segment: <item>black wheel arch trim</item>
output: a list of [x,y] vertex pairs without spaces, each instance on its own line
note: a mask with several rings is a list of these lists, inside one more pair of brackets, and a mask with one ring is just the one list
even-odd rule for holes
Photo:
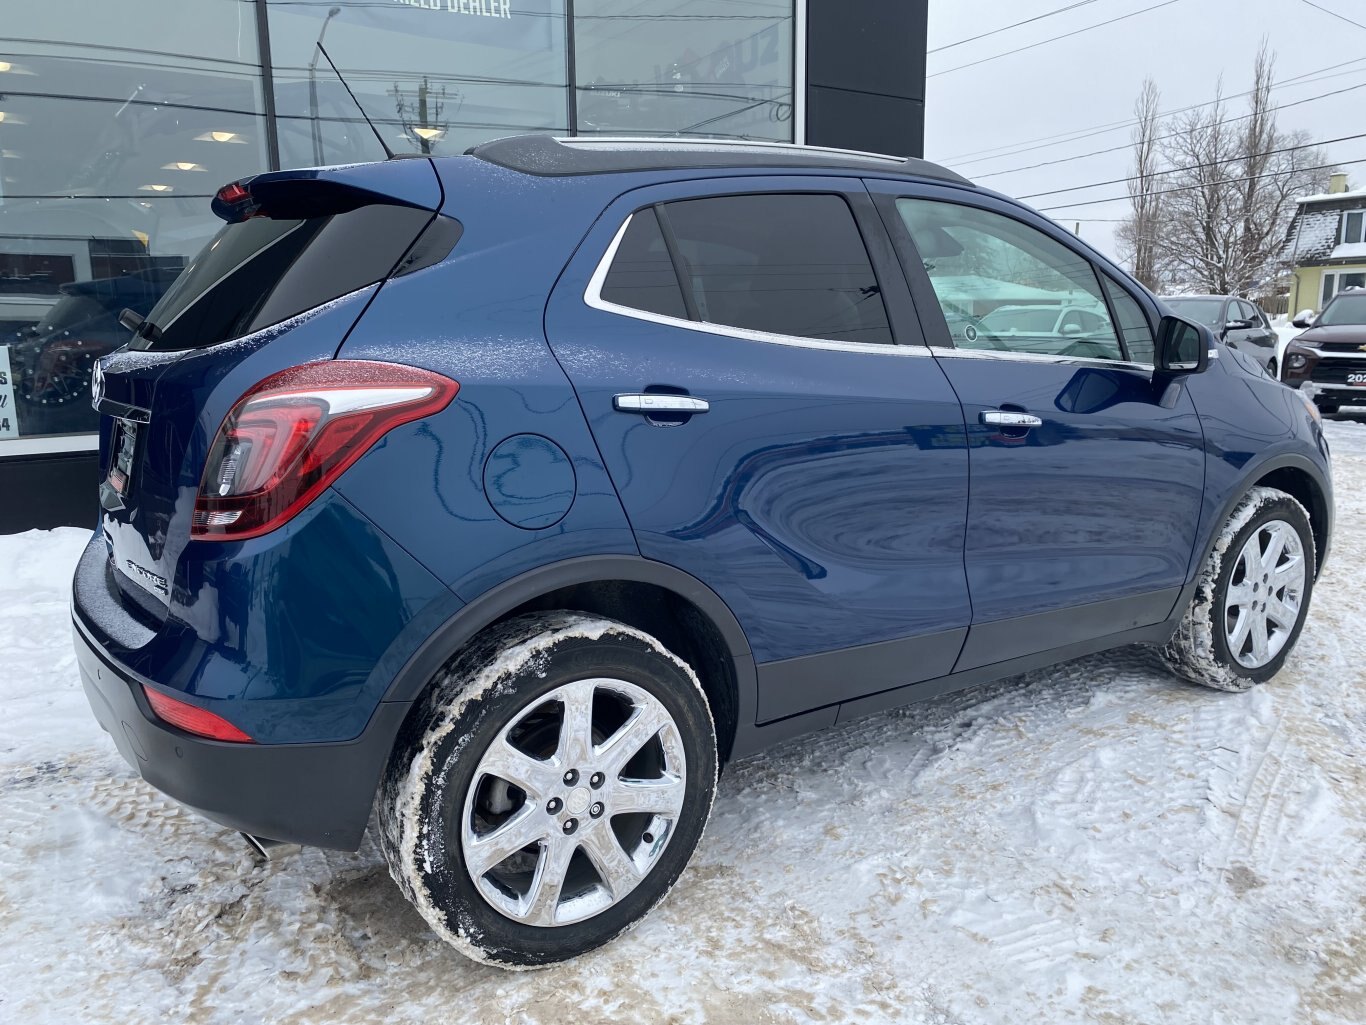
[[492,587],[460,609],[430,635],[394,676],[382,701],[411,703],[420,695],[440,667],[476,635],[519,606],[551,592],[574,585],[623,581],[656,585],[695,605],[715,626],[726,644],[733,663],[737,688],[737,727],[742,730],[755,723],[757,710],[757,679],[750,647],[740,623],[723,599],[704,583],[684,571],[663,563],[632,555],[598,555],[573,558],[534,569]]
[[[1334,516],[1333,486],[1319,465],[1300,453],[1288,452],[1273,456],[1245,468],[1239,484],[1231,489],[1218,515],[1213,519],[1209,537],[1201,548],[1198,558],[1192,560],[1186,585],[1182,589],[1172,612],[1172,616],[1179,616],[1192,599],[1202,570],[1219,538],[1222,525],[1227,522],[1236,507],[1253,487],[1257,486],[1269,475],[1279,470],[1290,469],[1304,473],[1316,489],[1323,503],[1323,538],[1315,537],[1316,557],[1315,573],[1316,578],[1329,554]],[[1311,530],[1314,526],[1315,510],[1310,507]]]

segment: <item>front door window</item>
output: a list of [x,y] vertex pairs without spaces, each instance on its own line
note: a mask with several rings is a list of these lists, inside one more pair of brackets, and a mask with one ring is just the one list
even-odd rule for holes
[[1016,220],[981,209],[947,202],[902,198],[895,204],[918,250],[945,316],[955,347],[1120,361],[1126,357],[1091,262],[1043,233]]

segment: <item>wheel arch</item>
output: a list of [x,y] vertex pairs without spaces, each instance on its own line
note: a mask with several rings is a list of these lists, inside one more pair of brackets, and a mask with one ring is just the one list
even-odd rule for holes
[[754,722],[757,686],[753,659],[744,631],[726,603],[704,583],[675,567],[634,556],[583,556],[533,570],[494,587],[464,607],[434,631],[393,678],[383,701],[413,703],[425,690],[438,670],[473,638],[500,621],[528,612],[561,609],[605,616],[649,633],[695,668],[710,705],[717,732],[718,752],[722,764],[729,758],[737,731]]
[[1321,478],[1309,468],[1318,469],[1306,460],[1304,466],[1296,461],[1259,470],[1255,480],[1251,480],[1242,488],[1239,499],[1253,487],[1260,486],[1272,488],[1290,494],[1308,511],[1314,539],[1316,577],[1328,553],[1332,519],[1331,500]]
[[1252,466],[1235,487],[1230,488],[1217,516],[1209,521],[1206,536],[1191,565],[1189,579],[1172,613],[1179,616],[1193,594],[1196,582],[1218,539],[1221,531],[1237,506],[1253,487],[1264,486],[1283,491],[1297,499],[1308,511],[1315,544],[1316,572],[1321,569],[1329,550],[1333,521],[1332,489],[1320,466],[1304,455],[1291,452],[1273,456]]

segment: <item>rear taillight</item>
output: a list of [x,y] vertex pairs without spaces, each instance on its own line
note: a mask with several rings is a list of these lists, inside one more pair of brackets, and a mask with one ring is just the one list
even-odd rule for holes
[[254,743],[253,738],[220,716],[199,707],[171,697],[144,685],[143,690],[153,711],[158,718],[189,733],[217,740],[244,743]]
[[236,403],[222,424],[210,448],[193,514],[191,537],[203,540],[242,540],[272,531],[297,514],[387,432],[399,425],[430,416],[445,408],[459,391],[457,381],[413,367],[377,362],[336,360],[291,368],[262,381]]

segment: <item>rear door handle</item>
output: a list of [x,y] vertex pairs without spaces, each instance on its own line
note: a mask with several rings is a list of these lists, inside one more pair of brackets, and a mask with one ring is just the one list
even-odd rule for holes
[[1026,428],[1042,426],[1042,419],[1031,414],[1020,412],[997,410],[985,410],[980,413],[980,422],[986,425],[1022,428]]
[[661,413],[690,414],[706,413],[709,409],[709,403],[704,399],[691,396],[656,393],[630,393],[615,395],[613,401],[614,408],[618,411],[637,413],[648,415]]

